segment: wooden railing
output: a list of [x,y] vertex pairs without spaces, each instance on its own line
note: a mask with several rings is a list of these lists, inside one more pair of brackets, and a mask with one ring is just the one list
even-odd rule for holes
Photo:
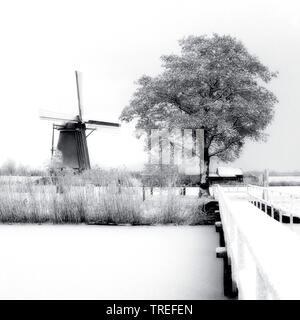
[[[262,214],[260,210],[246,201],[238,201],[230,199],[227,193],[220,187],[216,187],[216,196],[219,202],[221,221],[226,249],[223,248],[224,265],[229,265],[230,267],[233,288],[237,289],[239,299],[300,299],[300,279],[299,275],[300,265],[300,237],[295,233],[286,228],[267,215]],[[217,254],[223,251],[218,248]]]
[[294,194],[281,190],[271,189],[267,187],[263,187],[251,185],[247,185],[247,192],[249,199],[249,201],[262,210],[264,210],[267,214],[270,208],[270,214],[273,219],[275,210],[279,213],[279,221],[282,222],[282,216],[284,215],[289,217],[291,225],[293,222],[293,217],[300,217],[300,195]]
[[218,187],[222,187],[222,190],[230,192],[241,193],[245,193],[247,190],[248,185],[244,184],[246,185],[241,184],[237,185],[224,185],[214,184],[209,188],[209,192],[211,196],[215,196],[217,192]]

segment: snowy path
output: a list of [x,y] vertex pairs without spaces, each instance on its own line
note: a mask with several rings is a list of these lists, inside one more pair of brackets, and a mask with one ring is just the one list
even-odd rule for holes
[[300,237],[293,230],[295,226],[281,223],[269,216],[264,211],[247,201],[246,194],[240,193],[241,194],[227,192],[218,186],[217,190],[220,206],[220,212],[226,242],[227,252],[229,252],[232,266],[234,280],[238,287],[239,295],[239,299],[299,299],[299,293],[300,281],[296,276],[300,268],[300,256],[299,252],[300,244]]
[[218,244],[218,236],[213,226],[181,227],[172,226],[152,227],[125,227],[93,226],[65,226],[1,225],[0,230],[0,299],[224,299],[222,284],[222,260],[215,257],[215,249]]
[[[247,194],[242,192],[227,192],[227,194],[232,202],[235,204],[233,205],[242,207],[243,205],[243,203],[248,202],[247,198]],[[300,225],[299,223],[295,223],[292,225],[289,223],[284,223],[281,225],[293,232],[294,232],[300,236]],[[281,188],[283,191],[288,190],[290,193],[290,190],[293,190],[289,187],[279,187],[278,188],[278,189]],[[296,187],[294,191],[294,193],[298,195],[299,193],[299,187]],[[277,188],[277,187],[275,187],[273,188]]]

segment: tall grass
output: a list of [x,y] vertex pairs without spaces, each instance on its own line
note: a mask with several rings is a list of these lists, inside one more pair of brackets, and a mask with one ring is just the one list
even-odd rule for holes
[[143,211],[152,223],[159,224],[175,224],[179,225],[184,224],[190,225],[203,224],[207,224],[207,216],[203,207],[207,200],[206,198],[202,198],[181,196],[174,190],[176,189],[171,189],[165,194],[160,194],[157,198],[153,198],[149,199],[143,203]]
[[76,224],[80,223],[93,224],[129,224],[133,225],[150,224],[164,224],[168,223],[181,224],[200,224],[205,222],[206,217],[202,209],[205,199],[180,196],[175,191],[163,192],[158,195],[149,197],[143,202],[142,189],[138,180],[125,172],[115,171],[107,172],[99,170],[91,171],[78,175],[71,172],[62,174],[58,173],[44,184],[40,183],[29,178],[21,181],[8,181],[0,184],[0,223],[49,223],[58,224],[69,223]]

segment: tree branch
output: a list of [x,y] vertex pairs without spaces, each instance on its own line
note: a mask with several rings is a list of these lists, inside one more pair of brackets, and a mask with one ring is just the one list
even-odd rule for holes
[[183,106],[182,105],[178,97],[174,96],[176,97],[171,98],[173,103],[182,111],[189,115],[193,115],[192,114],[191,110],[190,110]]
[[209,154],[209,157],[212,157],[217,155],[225,151],[231,146],[236,143],[240,141],[240,139],[236,139],[234,140],[229,143],[223,148],[220,149],[215,152],[214,152],[211,154]]

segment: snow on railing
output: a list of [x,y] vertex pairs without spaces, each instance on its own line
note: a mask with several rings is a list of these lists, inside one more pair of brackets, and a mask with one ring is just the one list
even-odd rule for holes
[[241,184],[237,185],[223,185],[215,184],[209,187],[209,191],[210,195],[214,197],[215,196],[217,192],[217,188],[220,186],[223,188],[221,189],[227,192],[238,193],[245,193],[247,190],[248,185]]
[[276,208],[279,212],[280,220],[282,219],[282,214],[289,216],[292,224],[292,217],[297,216],[295,217],[300,217],[300,195],[290,193],[285,191],[273,189],[266,187],[257,186],[253,185],[247,185],[247,192],[250,201],[255,203],[261,210],[263,203],[266,212],[268,205],[271,209],[272,217],[274,217],[274,211]]
[[221,187],[217,186],[216,190],[219,203],[221,220],[223,229],[228,260],[231,265],[232,274],[232,278],[238,289],[238,295],[239,299],[300,299],[300,278],[298,275],[300,268],[300,237],[272,219],[267,215],[261,214],[261,211],[246,201],[241,201],[231,200]]

